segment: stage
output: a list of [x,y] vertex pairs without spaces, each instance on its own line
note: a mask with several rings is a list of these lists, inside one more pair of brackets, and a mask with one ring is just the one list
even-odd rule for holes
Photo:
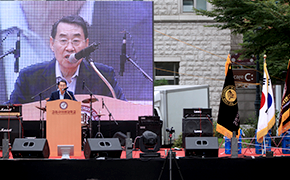
[[[159,152],[161,153],[161,158],[139,158],[140,151],[132,151],[133,158],[125,159],[126,155],[125,151],[122,152],[121,158],[112,159],[114,158],[85,159],[83,157],[73,157],[68,160],[63,160],[58,157],[52,157],[48,159],[14,159],[10,153],[10,159],[4,159],[0,160],[1,172],[5,172],[6,178],[17,179],[74,179],[89,179],[108,180],[112,179],[141,180],[157,180],[161,174],[161,179],[169,179],[169,159],[166,160],[165,152],[170,150],[162,148]],[[218,179],[222,179],[269,178],[271,174],[275,176],[279,172],[287,172],[288,168],[288,164],[290,157],[285,154],[279,154],[279,150],[274,152],[274,157],[270,158],[252,153],[255,149],[248,149],[244,148],[242,152],[246,154],[240,154],[238,158],[233,159],[228,155],[224,155],[224,148],[219,149],[219,157],[184,157],[184,150],[172,150],[176,153],[177,159],[172,161],[172,176],[174,180],[181,179],[176,163],[178,164],[180,171],[184,179],[207,179],[211,178]],[[164,169],[163,173],[160,172]]]
[[[140,153],[143,153],[138,149],[132,151],[132,158],[126,158],[126,152],[124,146],[120,158],[109,158],[85,159],[83,150],[81,156],[71,157],[71,159],[62,159],[59,157],[52,157],[45,159],[30,159],[26,158],[20,159],[13,159],[11,152],[8,159],[0,159],[1,172],[5,172],[6,178],[17,179],[60,179],[91,179],[108,180],[112,179],[141,180],[155,180],[160,179],[168,180],[170,170],[169,159],[166,159],[166,155],[169,151],[169,148],[161,148],[159,152],[161,156],[160,158],[140,158]],[[185,157],[185,149],[172,149],[176,154],[176,161],[172,158],[172,179],[177,180],[182,179],[224,179],[267,178],[280,172],[287,172],[288,168],[287,164],[290,159],[288,154],[283,154],[281,148],[271,148],[274,157],[267,158],[260,154],[256,154],[254,148],[243,148],[241,153],[238,157],[233,159],[230,154],[225,154],[225,148],[219,148],[218,157]],[[130,132],[133,141],[138,135],[137,126],[138,121],[117,121],[117,125],[114,121],[101,121],[101,131],[105,138],[112,138],[117,131],[123,133]],[[23,137],[41,138],[41,132],[39,128],[40,121],[23,121]],[[93,131],[92,133],[94,136],[97,132],[97,121],[92,123]],[[46,135],[46,122],[44,122],[44,135]],[[2,157],[2,152],[0,152],[0,157]]]

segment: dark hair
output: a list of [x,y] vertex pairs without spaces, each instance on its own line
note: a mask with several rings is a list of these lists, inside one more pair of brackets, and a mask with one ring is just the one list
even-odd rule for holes
[[66,16],[62,18],[53,24],[51,32],[51,36],[54,40],[57,32],[57,28],[58,24],[62,22],[64,23],[75,24],[81,27],[82,27],[84,34],[86,40],[88,37],[88,30],[87,32],[88,23],[81,17],[77,15],[69,15],[71,16]]
[[60,82],[64,82],[67,86],[67,84],[66,80],[63,79],[59,81],[57,85],[61,84],[60,83]]

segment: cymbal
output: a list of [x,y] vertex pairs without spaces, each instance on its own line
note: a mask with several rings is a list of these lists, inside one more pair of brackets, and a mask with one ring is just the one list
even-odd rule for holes
[[39,108],[41,107],[37,106],[34,106],[38,109],[44,111],[46,111],[46,107]]
[[[86,103],[90,103],[91,101],[91,99],[89,98],[87,99],[85,99],[81,102]],[[95,98],[92,98],[92,103],[96,102],[97,101],[99,100]]]

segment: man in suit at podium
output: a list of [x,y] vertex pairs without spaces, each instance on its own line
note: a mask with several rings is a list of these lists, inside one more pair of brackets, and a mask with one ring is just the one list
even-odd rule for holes
[[69,99],[77,101],[74,96],[72,91],[67,91],[67,84],[65,80],[62,80],[58,82],[58,90],[51,93],[51,95],[48,101],[56,100],[61,99]]

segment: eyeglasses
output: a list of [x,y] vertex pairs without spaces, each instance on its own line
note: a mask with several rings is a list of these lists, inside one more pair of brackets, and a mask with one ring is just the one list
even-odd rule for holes
[[73,46],[78,46],[83,42],[85,42],[85,40],[75,39],[71,40],[65,39],[56,40],[55,38],[55,41],[59,42],[60,45],[67,46],[70,41]]

